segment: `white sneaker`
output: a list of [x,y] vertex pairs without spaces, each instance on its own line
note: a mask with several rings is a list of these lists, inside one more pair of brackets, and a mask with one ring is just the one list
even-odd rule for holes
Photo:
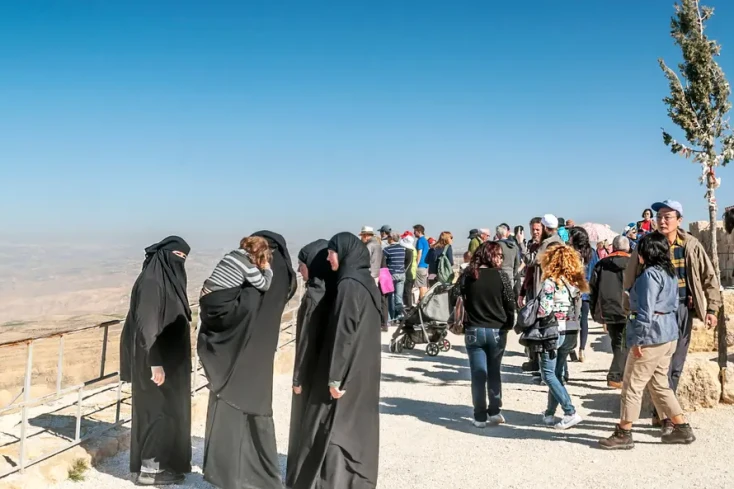
[[473,420],[472,423],[474,427],[479,428],[486,428],[487,424],[488,423],[484,422]]
[[498,415],[491,416],[489,417],[488,422],[489,424],[496,425],[504,424],[506,421],[503,415],[501,414],[496,414]]
[[550,416],[543,414],[542,417],[542,423],[546,426],[555,426],[557,422],[557,418],[554,416]]
[[565,415],[559,423],[555,425],[555,428],[559,430],[565,430],[577,425],[583,420],[578,413],[571,415]]

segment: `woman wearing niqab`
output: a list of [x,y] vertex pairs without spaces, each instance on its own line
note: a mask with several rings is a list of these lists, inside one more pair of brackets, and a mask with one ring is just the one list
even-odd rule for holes
[[337,291],[331,309],[327,334],[327,354],[321,356],[319,364],[314,374],[308,402],[303,412],[301,437],[298,459],[294,461],[296,473],[292,485],[292,489],[375,489],[377,482],[379,450],[379,396],[381,351],[380,338],[381,310],[381,295],[370,273],[369,253],[365,245],[352,233],[339,233],[328,244],[330,265],[337,275]]
[[191,420],[191,351],[190,328],[191,312],[186,294],[187,278],[185,268],[185,260],[190,250],[189,245],[180,237],[172,236],[145,249],[145,258],[142,271],[132,289],[129,311],[121,334],[120,379],[132,383],[132,417],[130,457],[130,470],[134,473],[139,472],[138,485],[163,485],[179,483],[191,469],[191,442],[190,438]]
[[325,341],[330,309],[335,294],[336,274],[332,271],[328,262],[328,241],[321,239],[308,244],[298,254],[299,268],[306,281],[306,289],[298,313],[296,325],[296,343],[293,382],[294,393],[292,403],[286,479],[286,487],[292,487],[298,472],[297,460],[301,457],[300,451],[304,448],[300,443],[301,424],[303,412],[310,396],[316,371],[320,357],[326,353]]
[[268,240],[273,253],[271,267],[273,274],[271,286],[266,292],[260,292],[248,282],[239,287],[215,291],[202,296],[200,300],[202,324],[198,340],[198,352],[209,382],[210,395],[206,425],[203,471],[205,480],[222,489],[269,489],[282,488],[272,409],[273,365],[284,308],[296,291],[296,279],[284,238],[267,230],[252,234]]

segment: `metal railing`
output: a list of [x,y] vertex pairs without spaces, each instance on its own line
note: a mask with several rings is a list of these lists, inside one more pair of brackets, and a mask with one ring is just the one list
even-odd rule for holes
[[[0,408],[0,417],[19,410],[21,414],[18,460],[18,464],[0,475],[1,479],[18,472],[24,473],[26,468],[48,459],[84,442],[97,437],[128,422],[129,418],[121,419],[121,404],[131,397],[122,398],[123,383],[120,379],[119,370],[105,374],[110,327],[120,325],[122,320],[114,320],[99,324],[40,335],[34,337],[0,343],[0,348],[26,345],[26,357],[23,384],[21,391],[8,405]],[[75,401],[63,408],[76,405],[75,437],[59,448],[29,460],[26,452],[28,437],[29,416],[31,408],[52,403],[76,392]],[[103,336],[99,376],[70,387],[63,387],[63,377],[65,337],[94,329],[101,329]],[[40,341],[59,338],[55,387],[55,392],[32,399],[31,394],[34,346]],[[107,391],[116,388],[115,415],[115,422],[104,427],[83,435],[81,433],[83,415],[83,401]],[[278,345],[279,350],[295,341],[295,335],[292,331],[304,289],[304,283],[299,274],[298,279],[298,292],[290,302],[283,314],[283,318],[288,318],[281,323],[281,334],[290,330],[293,338]],[[203,369],[200,365],[196,348],[193,348],[192,396],[207,385],[199,385],[199,377]],[[97,384],[115,379],[115,385],[91,393],[85,398],[85,390]],[[196,339],[201,323],[198,319],[195,335]],[[192,311],[199,305],[193,304]]]

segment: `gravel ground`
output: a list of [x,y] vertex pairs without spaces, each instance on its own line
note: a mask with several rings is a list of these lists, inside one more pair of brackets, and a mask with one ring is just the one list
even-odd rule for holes
[[[619,392],[606,388],[605,373],[611,360],[608,338],[598,326],[592,326],[586,363],[571,363],[571,382],[569,389],[574,403],[585,422],[565,433],[539,426],[540,416],[545,406],[547,391],[519,370],[523,357],[515,335],[510,333],[503,371],[506,425],[480,430],[471,425],[471,402],[468,365],[462,339],[451,335],[449,339],[456,344],[451,351],[434,358],[426,357],[421,348],[400,355],[383,353],[381,444],[379,487],[401,489],[439,489],[455,487],[466,489],[547,487],[596,489],[625,487],[664,488],[734,488],[734,475],[728,454],[734,437],[734,408],[726,407],[694,413],[689,417],[699,440],[691,446],[663,446],[647,420],[640,424],[635,435],[637,445],[633,451],[607,452],[596,448],[597,439],[612,432],[618,414]],[[125,451],[89,472],[85,481],[80,483],[65,482],[56,487],[67,489],[107,489],[133,487],[127,468],[128,455]],[[275,380],[274,397],[275,418],[280,454],[286,454],[290,403],[289,376],[280,376]],[[194,427],[194,471],[182,487],[211,488],[203,481],[200,471],[203,448],[203,419],[196,419]],[[388,343],[388,334],[383,334],[383,343]]]

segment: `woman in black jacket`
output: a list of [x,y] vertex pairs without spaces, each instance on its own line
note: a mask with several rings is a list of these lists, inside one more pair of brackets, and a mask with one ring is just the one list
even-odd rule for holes
[[505,349],[508,330],[512,328],[514,320],[515,304],[513,288],[509,278],[500,269],[503,259],[502,247],[496,242],[485,242],[474,254],[468,267],[462,276],[461,292],[464,299],[465,317],[465,342],[470,365],[475,427],[484,428],[488,424],[503,424],[505,420],[501,413],[502,399],[502,392],[500,368]]

